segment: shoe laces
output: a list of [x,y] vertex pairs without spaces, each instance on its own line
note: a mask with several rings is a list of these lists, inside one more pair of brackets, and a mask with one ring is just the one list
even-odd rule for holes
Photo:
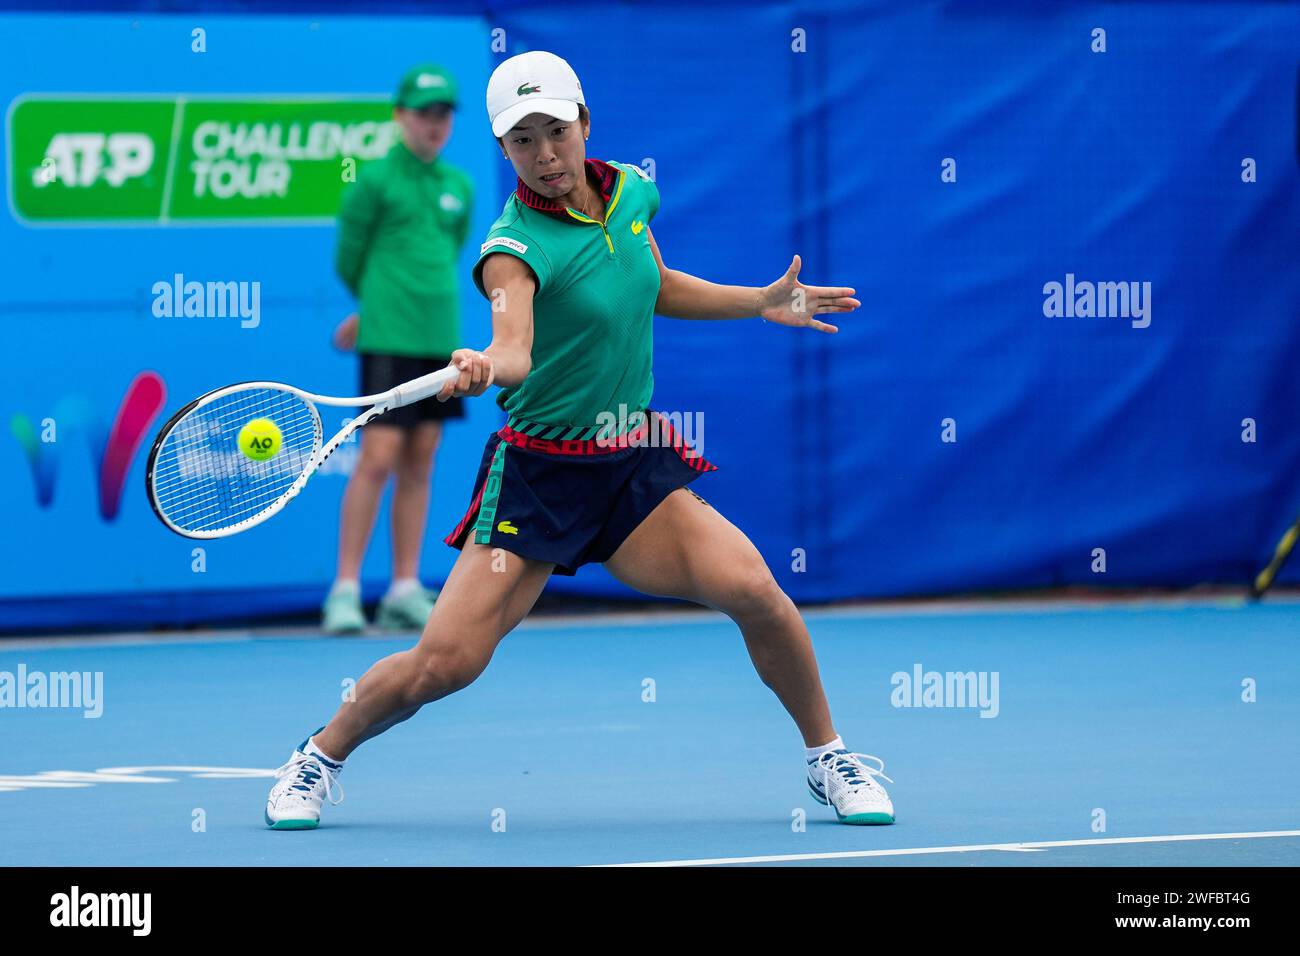
[[[315,757],[297,750],[290,760],[273,772],[278,779],[290,776],[295,778],[295,782],[289,787],[289,791],[299,791],[310,794],[318,781],[323,780],[324,792],[331,805],[339,805],[343,799],[343,789],[337,778],[339,771],[331,769]],[[337,788],[338,800],[334,799],[334,788]]]
[[[872,777],[878,776],[892,783],[892,779],[885,775],[883,760],[873,755],[844,751],[834,751],[822,755],[817,762],[827,775],[834,773],[850,788],[875,786]],[[865,760],[875,761],[880,767],[868,765]]]

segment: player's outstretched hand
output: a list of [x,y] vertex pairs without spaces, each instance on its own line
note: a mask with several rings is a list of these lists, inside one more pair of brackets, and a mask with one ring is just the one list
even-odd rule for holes
[[482,352],[469,349],[458,349],[452,353],[448,367],[455,367],[461,370],[461,375],[457,380],[447,383],[437,395],[437,400],[443,402],[452,397],[476,396],[481,394],[493,383],[495,371],[491,357]]
[[768,322],[797,327],[807,327],[823,332],[838,333],[838,327],[818,320],[813,316],[831,313],[846,313],[856,309],[862,304],[853,297],[855,290],[851,288],[807,286],[797,281],[802,259],[796,253],[786,274],[780,279],[763,289],[760,294],[760,316]]
[[354,312],[341,321],[336,327],[333,334],[333,343],[336,348],[342,351],[351,351],[355,349],[359,323],[359,315]]

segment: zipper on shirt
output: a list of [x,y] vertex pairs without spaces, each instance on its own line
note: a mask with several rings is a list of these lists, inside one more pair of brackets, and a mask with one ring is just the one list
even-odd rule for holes
[[570,209],[569,214],[580,221],[580,222],[597,225],[601,230],[607,245],[609,256],[614,258],[615,252],[612,240],[607,228],[608,216],[608,209],[604,222],[597,220],[584,214],[579,214]]
[[620,171],[618,183],[613,196],[606,207],[604,221],[600,221],[581,213],[576,212],[571,208],[567,210],[570,215],[580,221],[598,225],[601,229],[607,245],[610,258],[616,257],[612,239],[607,228],[609,217],[613,208],[617,203],[621,192],[622,178],[626,174]]

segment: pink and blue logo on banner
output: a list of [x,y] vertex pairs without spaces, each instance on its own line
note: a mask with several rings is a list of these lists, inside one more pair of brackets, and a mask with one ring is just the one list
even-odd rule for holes
[[68,442],[48,439],[43,433],[47,428],[54,428],[54,435],[72,433],[81,435],[87,443],[97,475],[98,505],[101,519],[112,522],[117,516],[127,476],[135,456],[164,405],[166,392],[162,378],[154,371],[142,371],[130,383],[111,423],[98,410],[98,406],[81,395],[66,396],[56,405],[52,416],[38,425],[21,413],[13,415],[10,421],[11,433],[23,449],[32,471],[37,503],[42,508],[50,508],[54,500],[57,475]]

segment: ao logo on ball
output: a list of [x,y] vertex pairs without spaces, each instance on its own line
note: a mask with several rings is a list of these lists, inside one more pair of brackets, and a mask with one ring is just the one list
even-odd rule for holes
[[251,459],[259,461],[269,460],[279,452],[282,442],[282,433],[272,420],[265,418],[250,420],[240,431],[238,437],[238,444],[242,453]]

